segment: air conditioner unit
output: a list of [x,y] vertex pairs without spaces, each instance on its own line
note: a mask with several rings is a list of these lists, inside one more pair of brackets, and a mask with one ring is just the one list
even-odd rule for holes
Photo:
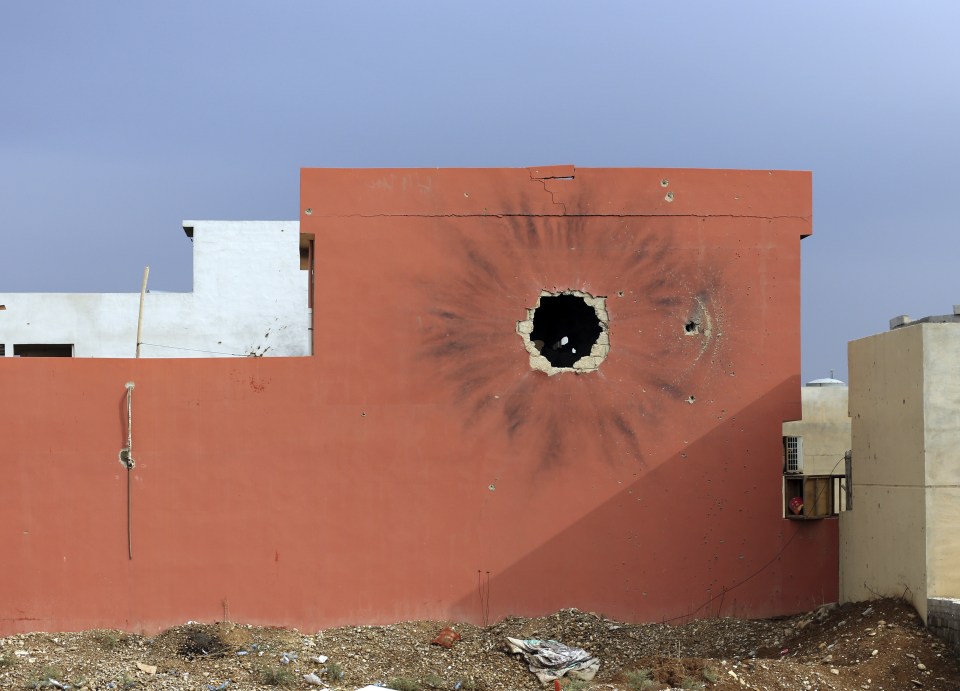
[[795,436],[783,436],[784,450],[784,472],[787,474],[803,474],[803,438]]

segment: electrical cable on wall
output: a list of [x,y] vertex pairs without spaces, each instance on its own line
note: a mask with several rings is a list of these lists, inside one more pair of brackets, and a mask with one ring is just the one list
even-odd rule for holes
[[127,421],[127,446],[121,449],[119,453],[119,461],[127,470],[127,515],[128,559],[132,561],[132,470],[135,466],[132,451],[132,397],[135,384],[133,381],[125,383],[126,393]]
[[[125,383],[127,408],[127,446],[120,451],[120,462],[127,468],[127,515],[128,559],[132,561],[132,470],[135,466],[132,451],[132,393],[135,386],[133,381]],[[140,294],[136,340],[135,358],[140,358],[142,335],[144,305],[147,288],[150,266],[145,266]]]
[[153,347],[179,350],[184,351],[195,352],[218,355],[240,357],[250,357],[252,353],[237,353],[221,351],[215,351],[166,345],[144,342],[140,342],[140,345],[152,346]]

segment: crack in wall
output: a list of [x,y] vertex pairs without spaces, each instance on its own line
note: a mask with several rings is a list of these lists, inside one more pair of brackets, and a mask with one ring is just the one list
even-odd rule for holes
[[[672,219],[693,218],[715,218],[761,220],[793,220],[811,222],[812,217],[808,216],[785,215],[775,216],[741,214],[681,213],[649,213],[635,212],[613,213],[576,213],[568,214],[564,213],[498,212],[433,213],[390,213],[368,214],[339,214],[321,215],[314,212],[311,218],[333,219],[350,218],[479,218],[487,217],[506,218],[554,218],[565,216],[572,219],[577,218],[668,218]],[[552,202],[556,205],[565,209],[564,202]]]
[[557,202],[554,191],[547,187],[547,180],[559,179],[570,180],[574,179],[572,174],[568,176],[564,176],[560,177],[551,175],[539,176],[535,175],[535,172],[532,168],[529,172],[532,181],[540,182],[545,192],[549,194],[551,199],[551,203],[561,207],[562,211],[562,215],[566,215],[566,207],[564,202]]

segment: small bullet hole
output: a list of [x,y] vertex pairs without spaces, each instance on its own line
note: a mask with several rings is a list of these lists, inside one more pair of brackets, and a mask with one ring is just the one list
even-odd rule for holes
[[684,329],[685,333],[689,335],[698,334],[700,330],[700,326],[698,322],[691,320],[685,324]]
[[495,491],[496,488],[494,484],[490,484],[488,487],[489,491]]
[[660,183],[662,187],[667,187],[669,184],[669,180],[665,178],[663,179],[661,179]]
[[617,295],[619,296],[617,297],[623,297],[624,295],[624,291],[620,290],[622,291],[618,291]]
[[361,412],[361,417],[366,417],[366,413],[365,412]]
[[674,198],[674,193],[671,191],[666,194],[664,198],[667,202],[672,202]]
[[696,401],[694,400],[696,400],[694,395],[690,395],[686,400],[687,403],[692,404]]
[[305,209],[305,214],[308,215],[312,215],[312,208],[309,208]]

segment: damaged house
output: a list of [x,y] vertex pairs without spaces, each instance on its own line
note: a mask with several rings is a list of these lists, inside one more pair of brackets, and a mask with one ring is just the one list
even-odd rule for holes
[[[299,220],[287,223],[187,222],[196,253],[193,294],[146,294],[142,357],[135,359],[138,296],[56,296],[0,294],[1,396],[4,552],[11,567],[0,574],[0,633],[111,627],[150,632],[187,620],[231,620],[307,628],[416,619],[489,621],[574,607],[636,622],[719,616],[762,617],[801,611],[838,598],[838,533],[835,519],[791,520],[784,505],[783,422],[800,418],[800,240],[811,233],[811,177],[805,172],[655,169],[589,169],[559,166],[523,169],[302,170]],[[28,346],[59,345],[61,357],[12,357],[47,354]]]

